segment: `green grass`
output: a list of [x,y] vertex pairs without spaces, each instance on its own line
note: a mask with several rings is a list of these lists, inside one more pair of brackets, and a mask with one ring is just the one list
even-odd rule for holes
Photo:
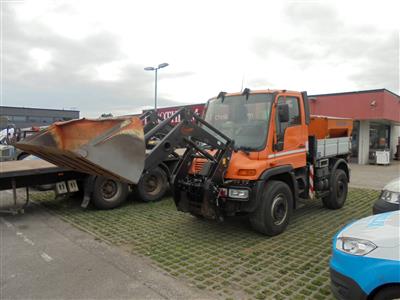
[[254,232],[246,218],[232,218],[220,224],[211,221],[199,220],[187,214],[177,212],[171,198],[155,203],[132,202],[120,208],[107,211],[98,211],[91,209],[80,209],[79,202],[72,200],[54,200],[51,192],[35,196],[36,200],[68,222],[106,242],[122,247],[128,251],[148,257],[158,266],[174,277],[188,281],[198,288],[208,290],[226,298],[285,299],[324,299],[332,297],[329,288],[329,264],[331,241],[334,234],[348,222],[371,214],[372,203],[378,197],[378,192],[361,189],[350,189],[345,207],[335,211],[322,208],[320,201],[313,201],[295,212],[288,228],[283,234],[272,238]]

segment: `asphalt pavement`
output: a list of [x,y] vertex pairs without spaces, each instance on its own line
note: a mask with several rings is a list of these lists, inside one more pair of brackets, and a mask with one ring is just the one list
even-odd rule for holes
[[384,186],[392,180],[400,177],[400,161],[392,161],[390,165],[366,165],[350,164],[351,171],[350,184],[351,187],[364,188],[377,190],[381,190]]
[[26,209],[25,214],[15,215],[0,214],[0,299],[173,299],[211,299],[217,297],[196,289],[165,274],[162,270],[150,265],[146,258],[136,256],[97,240],[92,236],[68,224],[37,205],[32,204]]

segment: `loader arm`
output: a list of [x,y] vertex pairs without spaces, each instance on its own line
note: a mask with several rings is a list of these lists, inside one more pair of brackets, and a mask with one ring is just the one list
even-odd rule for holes
[[[223,184],[225,172],[228,166],[234,146],[234,141],[205,121],[200,118],[197,114],[186,108],[182,108],[169,118],[164,120],[157,126],[145,134],[145,143],[157,135],[159,131],[165,130],[166,126],[171,126],[171,121],[179,115],[181,120],[148,154],[145,161],[144,172],[150,170],[171,155],[177,156],[175,150],[184,148],[185,150],[171,176],[171,182],[173,189],[175,203],[180,210],[189,211],[189,207],[187,207],[187,201],[181,201],[181,193],[195,189],[199,191],[198,195],[205,200],[197,201],[198,206],[197,210],[192,208],[190,211],[195,211],[197,214],[207,216],[211,218],[219,218],[215,214],[218,210],[213,207],[210,210],[210,205],[218,205],[218,186]],[[189,171],[195,157],[200,157],[206,160],[201,172],[195,176],[192,176]]]

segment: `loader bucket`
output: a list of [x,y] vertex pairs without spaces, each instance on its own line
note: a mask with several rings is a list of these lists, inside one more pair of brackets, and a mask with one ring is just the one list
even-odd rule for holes
[[131,183],[138,183],[144,167],[145,155],[145,147],[143,129],[142,123],[139,118],[133,117],[129,118],[99,119],[98,120],[84,119],[74,120],[65,122],[55,123],[37,134],[17,143],[16,147],[61,167],[65,167],[71,169],[81,172],[105,177],[119,181]]

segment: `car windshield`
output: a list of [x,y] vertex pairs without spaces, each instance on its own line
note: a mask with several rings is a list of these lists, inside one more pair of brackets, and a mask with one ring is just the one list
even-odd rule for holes
[[273,94],[249,94],[247,100],[245,95],[227,96],[224,99],[220,98],[210,100],[205,115],[205,120],[226,135],[235,141],[235,148],[246,150],[254,150],[259,149],[264,146],[267,135],[271,104],[273,100]]

